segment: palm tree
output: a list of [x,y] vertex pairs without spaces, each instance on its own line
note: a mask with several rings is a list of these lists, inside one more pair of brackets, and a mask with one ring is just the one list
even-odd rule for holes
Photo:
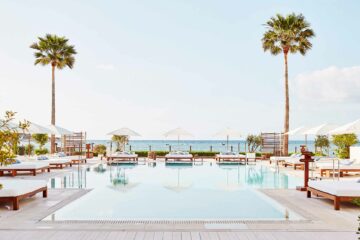
[[[62,69],[66,67],[73,68],[75,60],[74,55],[77,53],[73,45],[68,45],[68,41],[65,37],[61,37],[47,33],[45,37],[38,37],[38,42],[32,44],[30,47],[31,48],[36,50],[34,54],[35,58],[35,65],[40,64],[44,66],[50,64],[52,69],[52,97],[51,120],[51,124],[55,125],[55,68]],[[55,153],[55,135],[51,135],[51,153]]]
[[[289,132],[289,98],[288,75],[288,53],[295,53],[299,52],[301,55],[305,55],[307,51],[311,49],[312,45],[309,39],[315,36],[314,31],[310,27],[310,25],[302,14],[297,15],[293,13],[286,16],[285,17],[279,14],[271,18],[265,25],[267,29],[262,38],[262,43],[264,51],[269,51],[273,55],[284,54],[285,68],[285,113],[284,132]],[[284,135],[283,148],[283,154],[288,154],[288,135]]]

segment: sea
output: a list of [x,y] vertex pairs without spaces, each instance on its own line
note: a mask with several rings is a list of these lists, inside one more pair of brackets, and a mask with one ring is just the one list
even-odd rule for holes
[[[181,141],[173,140],[130,140],[126,146],[126,150],[133,151],[167,151],[171,150],[192,151],[214,151],[218,152],[230,150],[240,152],[245,152],[247,149],[245,140],[230,140],[228,143],[224,140],[179,140]],[[294,152],[297,150],[299,150],[301,145],[307,145],[309,150],[312,151],[314,150],[314,141],[310,140],[306,142],[299,140],[293,140],[289,142],[289,152]],[[94,145],[101,144],[106,145],[108,148],[112,144],[112,147],[116,147],[116,143],[112,142],[109,140],[88,140],[87,142]],[[260,152],[260,149],[256,150]]]

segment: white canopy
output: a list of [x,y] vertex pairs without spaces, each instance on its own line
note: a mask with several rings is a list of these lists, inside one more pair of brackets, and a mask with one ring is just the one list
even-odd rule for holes
[[331,131],[338,127],[338,125],[333,124],[329,124],[325,123],[315,127],[311,128],[304,132],[304,134],[313,135],[325,135],[329,133]]
[[331,131],[329,131],[329,134],[349,134],[353,133],[356,134],[360,134],[360,119],[357,120],[349,123],[339,127]]
[[141,136],[141,135],[134,131],[128,128],[125,127],[118,129],[111,132],[106,135],[112,135],[129,136]]
[[226,128],[216,133],[214,136],[221,137],[227,137],[225,138],[234,137],[240,137],[241,135],[242,134],[238,131],[230,128]]
[[304,135],[308,134],[306,133],[309,129],[309,128],[302,126],[303,127],[299,127],[295,129],[288,131],[290,132],[284,133],[287,135]]
[[171,130],[165,133],[164,134],[165,137],[177,137],[179,139],[181,137],[192,137],[193,135],[189,132],[179,127],[178,128]]
[[69,135],[73,133],[71,131],[61,127],[54,125],[48,125],[48,128],[51,130],[52,134],[59,136],[65,135]]
[[36,124],[32,122],[30,122],[30,125],[28,129],[24,131],[26,132],[24,133],[33,134],[52,134],[52,132],[49,128]]

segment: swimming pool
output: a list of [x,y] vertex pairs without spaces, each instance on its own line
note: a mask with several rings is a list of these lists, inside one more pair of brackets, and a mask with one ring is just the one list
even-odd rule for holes
[[60,178],[54,178],[49,181],[49,188],[88,188],[92,190],[80,198],[70,203],[44,219],[46,221],[83,220],[250,220],[283,220],[287,218],[295,220],[300,219],[300,217],[257,190],[263,188],[292,188],[302,183],[300,179],[277,172],[265,166],[257,165],[224,164],[220,165],[211,162],[195,163],[159,163],[129,164],[124,164],[113,166],[99,165],[89,168],[84,168]]

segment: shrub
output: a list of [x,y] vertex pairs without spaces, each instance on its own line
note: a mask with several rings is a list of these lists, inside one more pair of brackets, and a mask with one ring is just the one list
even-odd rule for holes
[[328,149],[330,147],[330,143],[329,139],[327,135],[317,135],[315,139],[315,148],[319,148],[320,148],[320,150],[319,152],[315,149],[316,153],[316,155],[321,156],[325,155],[324,154],[323,150],[325,149],[323,148]]
[[30,144],[27,144],[25,147],[25,152],[27,155],[31,155],[33,153],[34,149],[34,145]]
[[350,156],[350,146],[354,145],[358,143],[358,140],[355,134],[341,134],[337,135],[333,135],[333,142],[336,147],[337,145],[337,149],[335,150],[337,157],[342,158],[349,158]]
[[248,135],[246,139],[246,142],[248,147],[248,151],[251,152],[256,152],[257,149],[261,146],[262,142],[262,140],[261,135]]
[[17,154],[21,156],[25,155],[25,146],[19,146],[17,152]]
[[35,154],[38,155],[42,155],[50,153],[49,152],[47,148],[43,148],[45,149],[35,149]]
[[44,148],[43,147],[48,141],[48,135],[46,134],[33,134],[32,137],[39,145],[40,150]]
[[[16,156],[17,150],[18,150],[17,146],[19,142],[19,134],[16,128],[11,125],[11,121],[13,121],[16,113],[11,111],[6,111],[5,115],[3,119],[0,119],[0,166],[11,164],[14,160],[13,160]],[[18,126],[16,126],[23,130],[27,129],[29,125],[29,123],[25,121],[26,122],[20,122]]]
[[99,154],[105,155],[106,151],[106,146],[102,144],[97,144],[99,145],[95,145],[94,148],[94,156]]

